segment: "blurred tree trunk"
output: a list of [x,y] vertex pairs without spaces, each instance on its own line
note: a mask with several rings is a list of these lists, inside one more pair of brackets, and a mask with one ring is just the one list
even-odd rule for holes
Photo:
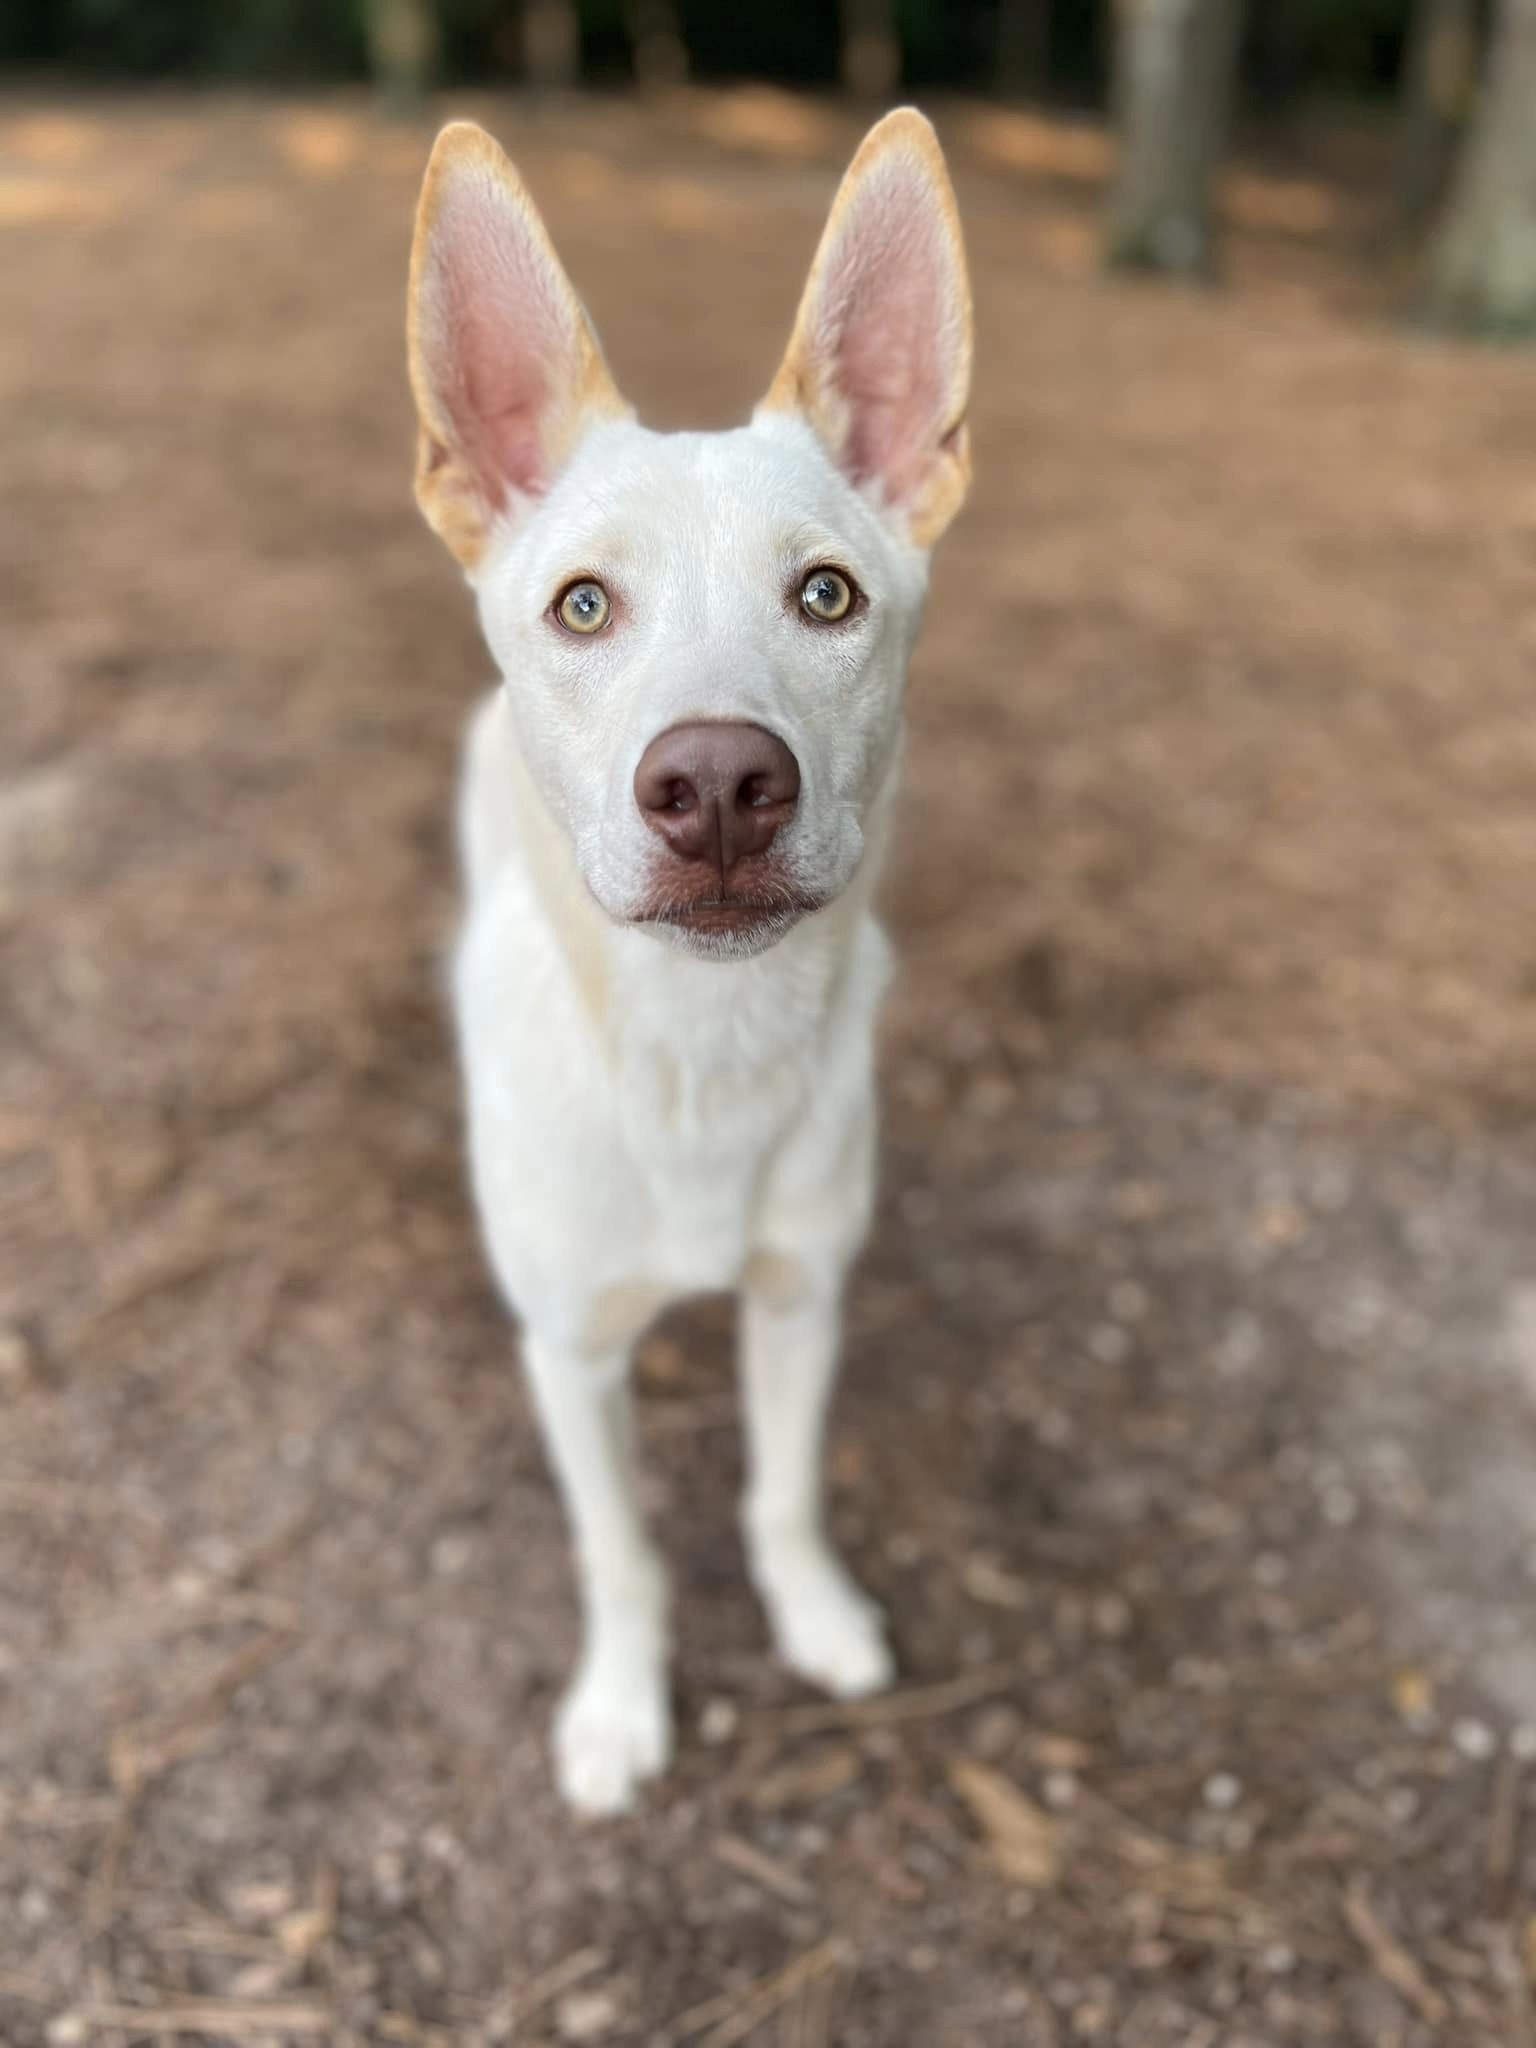
[[646,90],[684,84],[689,72],[688,55],[676,0],[628,0],[625,13],[637,82]]
[[1513,338],[1536,335],[1536,0],[1499,0],[1480,95],[1456,170],[1450,197],[1432,244],[1421,310],[1433,324],[1462,331]]
[[424,113],[438,51],[437,26],[431,0],[366,0],[364,24],[369,68],[382,111],[391,118],[414,118]]
[[561,89],[576,85],[580,74],[580,22],[576,0],[523,0],[521,19],[521,68],[527,83],[541,89]]
[[891,99],[900,84],[901,52],[894,0],[841,0],[841,75],[844,88],[857,97],[878,100]]
[[1249,13],[1240,67],[1250,94],[1268,116],[1284,118],[1294,111],[1306,84],[1308,19],[1311,9],[1307,0],[1264,0]]
[[1421,227],[1441,198],[1457,138],[1474,101],[1478,56],[1478,0],[1418,0],[1410,24],[1405,56],[1394,174],[1394,207],[1400,223],[1407,228]]
[[1202,275],[1212,272],[1215,252],[1214,183],[1229,119],[1239,40],[1241,0],[1118,0],[1114,90],[1120,159],[1110,200],[1107,253],[1110,264]]
[[1048,88],[1050,75],[1052,0],[999,0],[994,58],[996,86],[1003,94],[1021,97],[1041,97]]

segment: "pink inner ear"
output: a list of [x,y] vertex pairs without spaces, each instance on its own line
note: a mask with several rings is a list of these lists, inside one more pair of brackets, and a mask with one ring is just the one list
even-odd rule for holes
[[879,481],[894,503],[915,499],[951,420],[958,283],[953,254],[926,182],[906,164],[873,167],[852,203],[825,277],[818,349],[833,386],[849,409],[842,464],[855,482]]
[[522,211],[503,187],[476,167],[462,171],[446,186],[434,227],[425,299],[427,354],[434,388],[458,453],[469,466],[487,502],[500,509],[510,494],[535,495],[547,488],[550,472],[544,432],[549,409],[576,354],[571,310],[560,281]]

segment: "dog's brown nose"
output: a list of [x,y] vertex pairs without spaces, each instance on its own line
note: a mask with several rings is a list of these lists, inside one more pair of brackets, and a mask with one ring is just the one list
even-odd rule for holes
[[673,727],[650,742],[635,772],[635,797],[646,823],[681,857],[717,864],[723,882],[739,859],[765,851],[794,810],[801,789],[798,762],[785,743],[762,727],[742,722],[696,722]]

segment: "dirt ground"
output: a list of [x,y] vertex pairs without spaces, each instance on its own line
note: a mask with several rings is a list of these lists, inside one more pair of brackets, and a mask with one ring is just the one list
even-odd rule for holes
[[[857,2048],[1531,2048],[1536,2041],[1536,846],[1536,367],[1409,341],[1387,323],[1366,197],[1341,158],[1236,179],[1231,289],[1217,297],[1104,284],[1092,262],[1102,138],[975,106],[946,115],[978,281],[977,494],[943,554],[915,679],[907,820],[889,898],[906,968],[889,1016],[885,1205],[854,1299],[834,1459],[836,1527],[893,1616],[905,1679],[883,1703],[830,1708],[775,1673],[739,1568],[727,1308],[709,1304],[666,1325],[641,1361],[650,1485],[678,1580],[680,1760],[635,1821],[579,1829],[552,1796],[544,1729],[574,1645],[570,1578],[557,1511],[466,1208],[438,967],[454,901],[447,827],[457,731],[486,670],[462,588],[409,505],[401,287],[422,135],[376,129],[354,102],[26,100],[0,102],[3,684],[0,748],[0,2037],[13,2048],[162,2041]],[[669,105],[477,106],[521,159],[631,393],[661,424],[739,418],[774,365],[853,117],[752,92]]]

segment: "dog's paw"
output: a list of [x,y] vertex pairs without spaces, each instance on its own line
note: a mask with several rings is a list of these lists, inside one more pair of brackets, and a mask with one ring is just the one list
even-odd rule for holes
[[799,1676],[836,1697],[851,1699],[882,1691],[896,1676],[894,1660],[886,1639],[882,1609],[859,1589],[832,1551],[824,1545],[798,1545],[788,1554],[761,1558],[761,1576],[779,1655]]
[[640,1783],[663,1772],[671,1758],[672,1733],[665,1677],[660,1674],[626,1674],[622,1682],[611,1674],[582,1674],[563,1700],[555,1721],[554,1741],[557,1781],[565,1800],[576,1812],[591,1816],[613,1815],[631,1810]]

